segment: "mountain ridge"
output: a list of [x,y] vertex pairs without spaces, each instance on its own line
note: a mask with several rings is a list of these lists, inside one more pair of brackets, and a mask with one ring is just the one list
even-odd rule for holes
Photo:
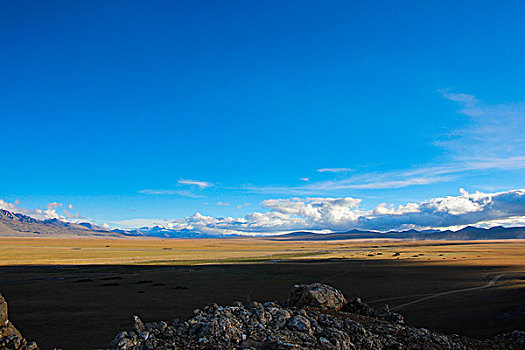
[[[177,230],[166,228],[161,226],[145,227],[127,230],[121,229],[106,229],[87,222],[73,223],[60,220],[55,218],[51,219],[40,220],[24,214],[11,212],[0,208],[0,236],[5,237],[97,237],[120,238],[130,237],[171,238],[222,238],[245,237],[241,235],[232,235],[210,234],[190,230],[186,228]],[[313,241],[359,239],[400,239],[423,240],[479,240],[502,239],[525,239],[525,227],[509,227],[495,226],[487,229],[471,226],[467,226],[457,231],[446,230],[442,231],[436,230],[409,230],[384,232],[354,229],[342,232],[318,233],[307,231],[298,231],[277,235],[260,235],[255,237],[286,241]]]
[[489,228],[480,228],[472,226],[468,226],[457,231],[447,230],[442,231],[436,230],[423,230],[419,231],[413,229],[401,231],[395,231],[383,232],[353,229],[348,231],[342,232],[327,233],[323,234],[305,231],[294,232],[282,235],[276,235],[272,236],[273,239],[293,241],[296,240],[329,240],[352,239],[402,239],[425,240],[479,240],[502,239],[525,239],[525,227],[511,227],[507,228],[500,226],[496,226]]
[[66,237],[71,236],[94,237],[119,237],[120,235],[88,223],[72,223],[59,220],[55,218],[52,219],[40,220],[24,214],[11,212],[0,208],[0,236],[7,237]]

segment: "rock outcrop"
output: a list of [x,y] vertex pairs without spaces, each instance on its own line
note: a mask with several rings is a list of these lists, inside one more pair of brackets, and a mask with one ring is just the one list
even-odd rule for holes
[[29,342],[25,339],[24,339],[20,333],[8,319],[8,306],[6,301],[0,293],[0,349],[13,350],[36,350],[39,348],[35,342]]
[[295,285],[290,291],[287,303],[289,307],[294,307],[309,306],[318,307],[322,309],[339,311],[348,302],[344,296],[343,293],[331,286],[319,283],[314,283],[309,285]]
[[133,330],[120,332],[111,343],[109,348],[123,350],[178,349],[339,349],[463,349],[525,349],[525,332],[517,331],[488,340],[478,340],[456,335],[444,335],[421,328],[407,326],[400,315],[392,312],[386,307],[380,311],[373,309],[357,298],[348,302],[342,292],[330,286],[318,283],[307,285],[297,285],[292,288],[287,303],[281,304],[274,302],[259,303],[253,301],[249,307],[238,301],[229,306],[209,305],[201,309],[194,310],[194,315],[185,321],[176,319],[170,324],[163,322],[143,324],[139,317],[133,316]]

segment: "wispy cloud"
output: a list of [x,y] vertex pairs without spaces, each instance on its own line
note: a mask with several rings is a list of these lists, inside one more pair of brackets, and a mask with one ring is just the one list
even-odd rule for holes
[[185,179],[181,179],[177,181],[177,188],[171,189],[144,189],[137,191],[141,194],[150,195],[178,195],[191,198],[203,198],[204,196],[200,193],[195,193],[208,188],[214,186],[214,184],[210,182],[197,180]]
[[471,166],[478,164],[483,168],[490,167],[505,169],[518,166],[523,168],[524,162],[516,165],[512,159],[525,158],[525,109],[525,103],[488,104],[472,95],[461,93],[454,93],[449,90],[441,90],[443,97],[459,104],[459,112],[469,118],[465,127],[453,131],[437,142],[438,145],[449,150],[453,159],[471,164]]
[[349,168],[320,168],[322,169],[318,169],[317,172],[321,172],[322,173],[326,172],[331,173],[341,173],[353,171],[353,169]]
[[[438,160],[409,169],[384,172],[376,172],[354,173],[349,176],[326,181],[308,181],[308,183],[296,186],[244,186],[243,189],[258,193],[268,193],[297,195],[328,194],[343,190],[390,189],[425,185],[456,180],[476,172],[488,170],[508,170],[525,169],[525,110],[525,103],[488,104],[472,95],[461,93],[455,93],[447,89],[439,91],[445,99],[459,103],[459,113],[467,118],[465,127],[450,132],[445,135],[441,135],[435,145],[445,150],[445,155]],[[345,173],[353,170],[348,168],[323,168],[316,171],[326,173]]]
[[62,207],[63,205],[62,203],[54,202],[47,204],[47,208],[48,210],[52,210]]
[[190,198],[203,198],[204,196],[197,194],[187,190],[180,190],[158,189],[144,189],[139,191],[140,194],[151,195],[177,195]]
[[441,182],[450,181],[456,178],[453,174],[457,172],[453,167],[447,168],[430,167],[416,170],[368,173],[359,174],[343,179],[324,181],[309,182],[303,185],[291,186],[246,186],[242,189],[257,193],[298,195],[313,195],[323,193],[330,193],[343,190],[387,189],[400,188],[411,186],[424,185]]
[[175,190],[157,189],[142,189],[144,190],[140,190],[139,193],[149,195],[172,195],[179,194],[179,191]]
[[185,179],[181,179],[177,181],[180,184],[185,185],[196,186],[202,189],[208,188],[213,186],[213,184],[211,182],[195,180]]

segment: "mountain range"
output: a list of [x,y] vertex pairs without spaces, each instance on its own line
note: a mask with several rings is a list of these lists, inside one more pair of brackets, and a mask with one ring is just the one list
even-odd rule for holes
[[39,220],[29,216],[0,209],[0,236],[7,237],[65,237],[69,236],[100,237],[120,237],[121,235],[104,229],[89,223],[78,223],[80,224],[66,222],[56,219]]
[[[87,222],[77,223],[72,223],[55,219],[39,220],[29,216],[0,209],[0,237],[101,237],[114,238],[137,237],[174,238],[218,238],[235,237],[235,235],[212,235],[186,229],[175,230],[159,226],[138,228],[130,230],[116,229],[109,230]],[[382,232],[355,230],[331,233],[317,233],[305,231],[300,231],[279,235],[265,236],[265,238],[286,241],[309,241],[355,239],[399,239],[422,240],[479,240],[502,239],[525,239],[525,227],[513,227],[507,228],[498,226],[487,229],[469,226],[457,231],[447,230],[443,231],[435,230],[413,230]]]
[[0,237],[105,237],[112,238],[135,237],[177,238],[212,238],[225,237],[221,235],[210,235],[185,229],[177,230],[169,229],[159,226],[149,227],[145,227],[129,230],[115,229],[109,230],[99,226],[86,222],[76,223],[72,223],[54,219],[39,220],[24,214],[10,212],[6,210],[0,209]]
[[446,231],[434,230],[411,230],[383,232],[370,231],[352,230],[345,232],[341,232],[322,234],[310,232],[295,232],[278,236],[274,236],[274,239],[289,241],[306,241],[329,240],[356,239],[398,239],[421,240],[488,240],[511,239],[525,239],[525,227],[512,227],[506,228],[501,226],[497,226],[487,229],[468,226],[457,231],[445,230]]

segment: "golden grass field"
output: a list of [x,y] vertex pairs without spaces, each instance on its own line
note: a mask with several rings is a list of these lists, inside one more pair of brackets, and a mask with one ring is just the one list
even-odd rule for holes
[[349,297],[358,296],[375,307],[380,307],[386,302],[404,314],[408,324],[449,333],[455,333],[478,337],[490,337],[496,334],[525,328],[525,314],[522,309],[525,298],[525,241],[512,240],[500,241],[292,241],[254,238],[206,239],[0,238],[0,291],[9,301],[12,321],[29,337],[36,340],[44,350],[59,345],[65,349],[82,349],[105,348],[115,334],[129,327],[131,315],[137,314],[147,321],[171,320],[175,317],[186,318],[194,309],[213,302],[226,305],[236,300],[249,301],[285,300],[290,287],[298,283],[324,282],[339,288]]
[[144,264],[167,265],[180,264],[187,265],[232,263],[269,262],[277,260],[332,259],[365,260],[391,260],[412,261],[420,263],[474,265],[513,266],[525,266],[525,241],[519,240],[495,241],[326,241],[286,241],[252,238],[212,239],[136,239],[38,238],[0,238],[0,265],[80,265],[103,264]]

